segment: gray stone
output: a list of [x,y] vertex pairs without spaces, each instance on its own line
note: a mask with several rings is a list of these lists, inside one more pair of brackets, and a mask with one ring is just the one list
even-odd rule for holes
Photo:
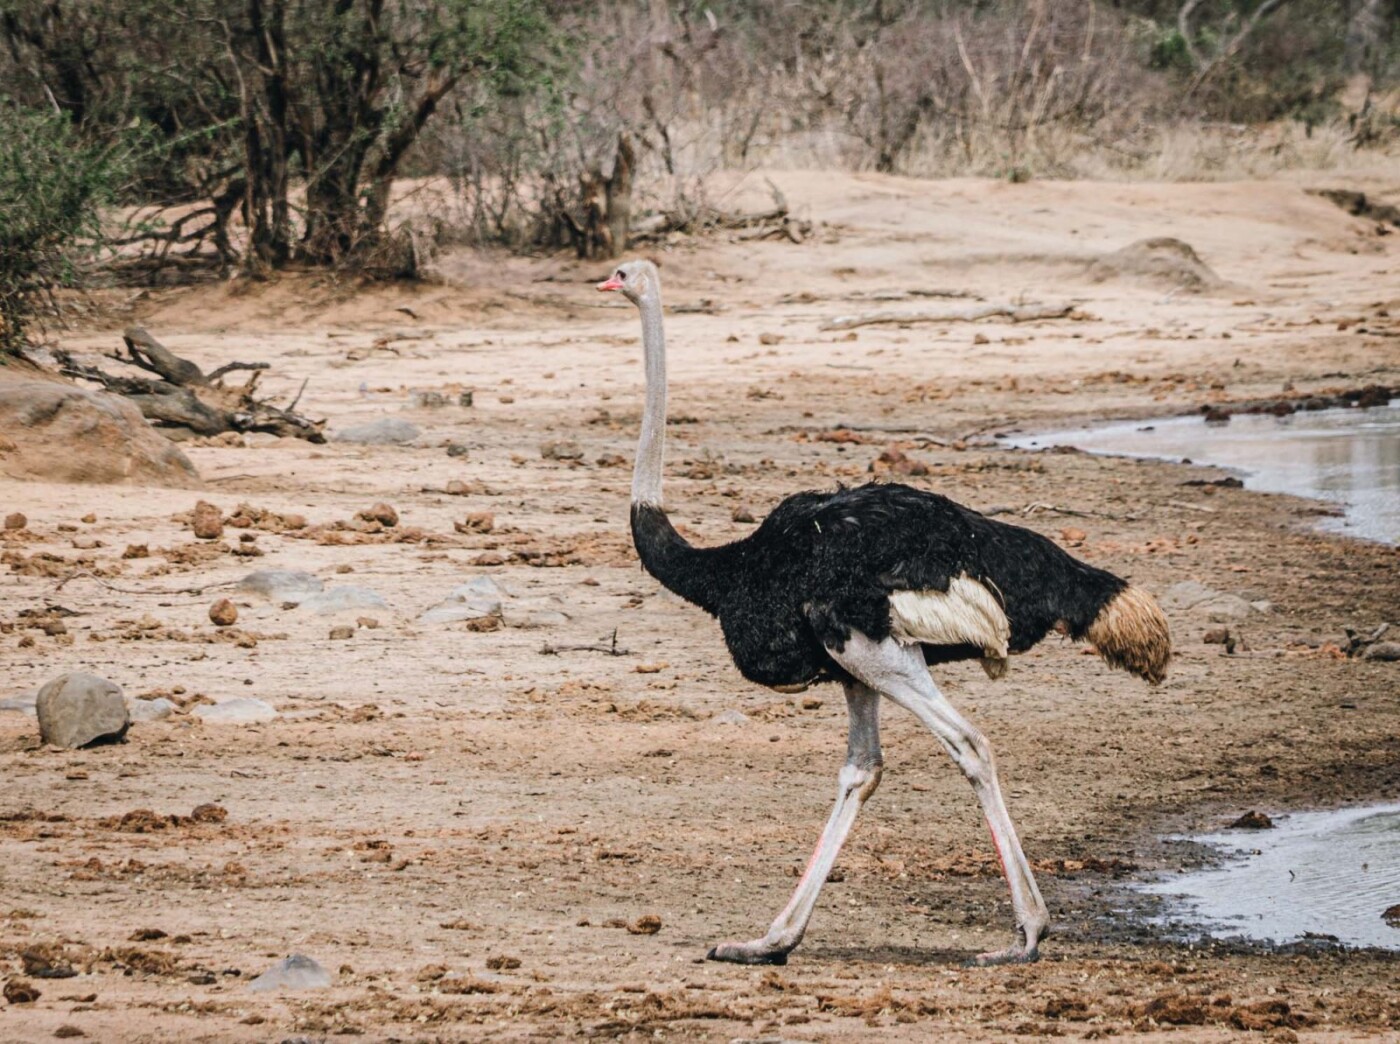
[[449,623],[485,617],[501,615],[507,593],[489,576],[478,576],[452,590],[442,602],[422,614],[418,621],[427,624]]
[[325,589],[321,579],[307,572],[270,569],[256,571],[245,576],[237,583],[237,589],[244,592],[261,595],[278,603],[299,603]]
[[326,615],[342,612],[370,609],[388,610],[389,606],[378,593],[368,588],[354,585],[346,585],[330,588],[301,600],[299,608],[312,611],[320,615]]
[[133,699],[128,704],[128,710],[131,722],[145,722],[162,720],[168,717],[176,711],[177,706],[171,701],[163,697],[154,699]]
[[245,724],[269,722],[277,718],[277,713],[272,706],[261,700],[253,698],[234,698],[214,705],[202,704],[194,709],[193,713],[203,721],[212,724]]
[[569,623],[570,617],[561,610],[553,609],[523,610],[513,607],[503,614],[503,623],[510,628],[530,630],[546,629]]
[[69,673],[46,683],[37,693],[36,710],[42,739],[46,743],[65,748],[79,748],[99,740],[116,740],[124,736],[129,724],[129,717],[121,688],[107,679],[84,673]]
[[1210,588],[1195,581],[1183,581],[1169,587],[1159,598],[1159,604],[1166,609],[1186,611],[1205,616],[1210,622],[1237,622],[1245,619],[1258,610],[1242,597]]
[[365,445],[400,445],[412,442],[421,435],[421,430],[415,425],[399,418],[388,417],[351,426],[332,433],[332,441]]
[[36,705],[37,691],[0,701],[0,712],[15,712],[27,714],[32,717],[37,715]]
[[317,989],[329,987],[332,982],[332,974],[312,958],[297,953],[284,959],[251,981],[248,986],[249,991],[269,991],[279,989]]
[[1400,661],[1400,642],[1378,642],[1369,646],[1363,654],[1363,659],[1387,662]]

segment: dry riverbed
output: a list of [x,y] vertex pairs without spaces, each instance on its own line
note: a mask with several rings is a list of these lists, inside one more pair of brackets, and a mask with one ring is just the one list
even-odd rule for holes
[[[817,1040],[1146,1036],[1205,1041],[1254,1030],[1276,1039],[1393,1039],[1400,1031],[1394,954],[1190,945],[1147,926],[1124,882],[1181,865],[1164,832],[1219,827],[1243,813],[1400,798],[1400,665],[1344,657],[1344,631],[1400,622],[1400,557],[1395,548],[1316,534],[1317,503],[1187,482],[1220,474],[1189,466],[1002,448],[996,435],[1400,381],[1397,239],[1294,186],[926,183],[884,177],[780,174],[774,178],[819,231],[808,244],[712,241],[659,249],[668,297],[672,392],[667,497],[678,525],[700,544],[738,538],[787,492],[893,476],[1033,528],[1162,596],[1187,580],[1233,596],[1228,609],[1169,604],[1177,655],[1168,681],[1153,690],[1056,639],[1018,659],[999,683],[969,664],[940,669],[940,683],[992,739],[1016,820],[1056,922],[1040,964],[971,970],[965,958],[1009,940],[1011,907],[970,790],[930,736],[898,711],[886,715],[886,781],[860,821],[793,963],[770,971],[703,963],[713,941],[759,934],[783,904],[826,816],[844,746],[844,703],[835,687],[782,696],[740,680],[712,623],[640,573],[627,533],[627,496],[642,384],[636,314],[590,289],[606,266],[468,255],[446,259],[447,286],[360,291],[299,279],[247,290],[160,291],[137,303],[138,317],[174,350],[202,364],[234,358],[272,362],[265,386],[291,394],[309,377],[301,408],[338,430],[394,418],[420,429],[407,446],[236,439],[187,446],[203,490],[68,486],[0,479],[0,515],[23,512],[25,527],[0,531],[0,700],[80,669],[179,707],[168,719],[134,724],[124,744],[71,752],[41,747],[32,716],[0,711],[0,980],[0,1041],[84,1034],[94,1040],[547,1039],[565,1036]],[[254,569],[300,570],[383,599],[326,614],[231,587]],[[1168,234],[1190,243],[1219,280],[1203,289],[1133,263],[1093,265],[1131,242]],[[858,312],[962,310],[981,304],[1073,306],[1066,317],[1013,323],[1002,317],[829,328]],[[449,624],[420,618],[462,583],[484,576],[500,588],[501,611]],[[332,971],[332,986],[300,992],[250,992],[250,979],[295,952]],[[245,725],[203,721],[199,708],[242,696],[267,702],[278,717]],[[115,346],[122,318],[62,336],[64,347],[96,353]],[[196,538],[190,513],[201,498],[222,512],[221,536]],[[216,627],[208,609],[228,596],[238,620]],[[1234,650],[1202,639],[1228,626]]]

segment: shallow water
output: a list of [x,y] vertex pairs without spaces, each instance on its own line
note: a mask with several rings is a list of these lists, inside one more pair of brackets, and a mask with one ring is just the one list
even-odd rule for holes
[[1242,936],[1281,943],[1296,941],[1308,934],[1332,936],[1348,945],[1400,949],[1400,927],[1391,927],[1380,917],[1383,911],[1400,902],[1400,803],[1337,811],[1300,813],[1281,818],[1272,830],[1230,830],[1188,839],[1228,850],[1232,856],[1220,867],[1193,871],[1143,886],[1145,892],[1174,899],[1174,908],[1164,920],[1198,923],[1209,934],[1218,938]]
[[1110,425],[1044,434],[1008,441],[1024,449],[1067,444],[1094,453],[1193,461],[1238,470],[1247,488],[1332,501],[1344,505],[1345,516],[1322,520],[1325,529],[1383,543],[1400,543],[1400,399],[1383,407],[1302,412],[1280,418],[1267,415],[1234,415],[1227,424],[1208,424],[1199,416]]

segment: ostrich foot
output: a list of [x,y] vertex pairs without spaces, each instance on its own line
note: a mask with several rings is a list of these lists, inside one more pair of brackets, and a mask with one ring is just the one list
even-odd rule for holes
[[709,950],[706,960],[751,965],[786,965],[791,947],[784,947],[773,944],[764,939],[747,942],[724,942]]
[[1048,934],[1048,926],[1042,925],[1029,933],[1024,927],[1018,926],[1019,944],[997,951],[992,951],[980,954],[970,963],[976,966],[983,967],[1007,964],[1020,964],[1036,962],[1039,958],[1038,945]]

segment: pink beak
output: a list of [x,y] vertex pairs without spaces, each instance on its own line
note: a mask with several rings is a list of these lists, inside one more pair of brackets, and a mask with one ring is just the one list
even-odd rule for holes
[[597,284],[596,289],[599,291],[614,291],[622,289],[624,282],[616,275],[612,275],[604,282]]

